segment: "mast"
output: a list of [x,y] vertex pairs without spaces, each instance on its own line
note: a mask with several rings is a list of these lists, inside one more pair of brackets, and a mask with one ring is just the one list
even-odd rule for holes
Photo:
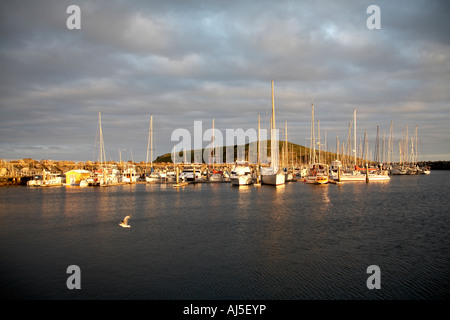
[[356,109],[354,109],[354,145],[353,143],[354,149],[353,148],[354,158],[354,164],[356,167],[356,128],[357,130],[356,123]]
[[257,163],[259,167],[260,161],[260,151],[261,153],[260,149],[261,145],[260,147],[260,114],[258,114],[258,135],[257,152]]
[[348,131],[346,143],[346,149],[345,151],[346,155],[345,157],[347,166],[350,166],[351,160],[352,141],[351,136],[352,125],[352,121],[349,121],[348,127]]
[[275,130],[275,116],[274,99],[274,90],[273,79],[272,81],[272,87],[271,85],[272,89],[272,129]]
[[150,159],[151,163],[151,172],[153,172],[152,160],[153,158],[153,138],[152,119],[152,115],[151,115],[149,127],[149,132],[147,149],[146,160],[146,174],[147,172],[147,167],[149,160],[149,149],[151,153]]
[[418,140],[417,142],[418,138],[418,127],[416,124],[415,133],[415,164],[417,164],[417,157],[418,151],[417,146]]
[[379,140],[379,125],[377,125],[377,130],[375,146],[375,150],[374,155],[375,161],[376,163],[380,163]]
[[364,152],[365,158],[364,156],[365,164],[368,164],[369,159],[368,156],[368,142],[367,129],[365,129],[364,132],[364,146],[365,150]]
[[215,132],[214,129],[214,119],[213,117],[212,126],[212,151],[210,153],[210,158],[212,158],[212,163],[213,169],[214,171],[214,165],[215,159],[214,161],[215,155],[215,148],[214,144],[215,140],[214,133]]
[[319,120],[317,120],[317,124],[318,136],[318,160],[319,164],[321,161],[321,157],[320,159],[321,154],[320,143],[321,143],[320,136],[320,124]]
[[103,184],[106,180],[106,173],[105,169],[106,165],[106,158],[104,146],[103,136],[102,132],[101,119],[101,114],[99,111],[99,126],[100,144],[100,160],[103,178]]
[[151,172],[153,172],[153,162],[152,164],[153,160],[153,119],[151,114],[150,124],[150,128],[151,142],[151,150],[150,148],[151,157],[150,162],[151,160]]
[[99,127],[100,151],[100,161],[102,168],[104,164],[104,162],[106,162],[106,158],[105,153],[104,144],[102,131],[101,118],[101,112],[99,112]]
[[284,161],[284,167],[287,167],[288,165],[288,146],[287,129],[287,119],[285,119],[285,144]]
[[393,123],[391,119],[390,130],[388,144],[388,152],[387,156],[388,156],[387,162],[390,167],[391,161],[393,161],[393,155],[392,157],[393,151],[393,137],[392,139],[393,131]]
[[336,160],[339,160],[339,151],[340,153],[339,148],[339,142],[338,135],[336,135]]
[[274,90],[273,79],[271,83],[272,99],[272,107],[271,128],[271,165],[274,169],[274,173],[278,171],[278,161],[277,157],[279,153],[279,151],[275,149],[279,147],[276,145],[275,140],[276,139],[275,132],[275,117],[274,96]]
[[[310,147],[311,145],[310,152],[310,164],[315,163],[315,138],[314,133],[315,135],[314,122],[314,103],[312,103],[312,109],[311,128],[311,142]],[[311,150],[312,148],[312,152],[311,154]]]

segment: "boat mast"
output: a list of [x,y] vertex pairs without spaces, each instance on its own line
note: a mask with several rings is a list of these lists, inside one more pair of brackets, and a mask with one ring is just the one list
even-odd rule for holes
[[153,172],[153,162],[152,164],[153,158],[153,119],[151,114],[150,124],[150,128],[151,144],[150,152],[151,154],[151,160],[150,158],[151,164],[151,172]]
[[339,142],[338,135],[336,135],[336,160],[339,160],[339,151],[340,153],[339,148]]
[[260,151],[261,153],[260,149],[261,145],[260,147],[260,114],[258,114],[258,136],[257,153],[257,163],[259,167],[260,163]]
[[377,130],[375,146],[375,150],[374,155],[375,161],[376,163],[380,163],[381,162],[380,159],[379,141],[379,125],[377,125]]
[[392,160],[392,162],[394,162],[393,155],[393,122],[391,119],[390,131],[390,135],[388,145],[388,164],[390,165]]
[[104,164],[104,162],[106,162],[106,158],[105,153],[104,144],[102,131],[101,120],[101,112],[99,112],[99,127],[100,151],[100,161],[102,168]]
[[321,161],[321,157],[320,159],[321,154],[320,143],[321,143],[320,138],[320,122],[321,121],[317,120],[318,136],[318,141],[317,146],[318,144],[318,160],[319,164]]
[[273,79],[271,82],[272,108],[271,127],[271,165],[274,169],[274,171],[278,171],[278,162],[276,158],[276,155],[278,155],[278,152],[275,154],[275,150],[277,146],[275,144],[275,138],[276,140],[275,133],[275,117],[274,96],[274,90]]
[[284,164],[283,164],[286,169],[288,165],[288,146],[287,129],[287,119],[285,119],[285,145],[284,160]]
[[[312,148],[310,148],[310,164],[316,163],[315,162],[315,138],[314,133],[315,135],[314,122],[314,103],[312,103],[312,109],[311,128],[311,143],[310,145]],[[311,154],[311,149],[312,149],[312,153]]]
[[406,127],[406,133],[404,145],[404,162],[406,162],[406,165],[409,166],[408,161],[409,161],[408,146],[409,142],[408,125]]
[[210,153],[210,162],[212,157],[212,165],[214,171],[214,165],[215,159],[214,161],[215,155],[215,150],[214,141],[215,143],[214,134],[214,119],[213,117],[212,124],[212,151]]
[[274,90],[273,79],[272,81],[272,86],[271,84],[272,90],[272,129],[275,130],[275,116],[274,99]]
[[354,109],[354,147],[353,151],[354,155],[354,164],[356,167],[356,128],[357,130],[356,123],[356,109]]
[[[147,167],[149,160],[149,148],[151,153],[150,159],[151,162],[153,157],[152,151],[153,151],[152,143],[153,145],[152,139],[153,141],[152,130],[152,115],[151,115],[149,127],[149,132],[147,149],[146,162],[146,174],[147,172]],[[153,167],[151,163],[151,172],[153,172]]]
[[368,147],[368,142],[367,129],[365,129],[364,132],[364,150],[365,148],[364,155],[365,165],[367,165],[369,160],[368,155],[369,150]]
[[416,165],[417,163],[417,159],[418,151],[417,146],[418,140],[417,142],[418,138],[418,127],[416,124],[415,133],[415,161],[414,161]]

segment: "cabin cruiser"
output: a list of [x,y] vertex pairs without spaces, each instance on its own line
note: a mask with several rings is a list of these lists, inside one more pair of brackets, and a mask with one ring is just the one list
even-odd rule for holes
[[250,167],[247,161],[236,161],[235,165],[233,169],[230,174],[230,180],[232,185],[250,185],[252,182],[252,176],[251,172]]
[[201,180],[201,172],[200,168],[196,168],[195,166],[191,165],[187,165],[185,166],[184,166],[183,170],[180,175],[180,177],[182,181],[196,181]]

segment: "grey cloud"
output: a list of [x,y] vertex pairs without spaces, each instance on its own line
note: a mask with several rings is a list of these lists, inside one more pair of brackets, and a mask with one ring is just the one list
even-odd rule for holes
[[[22,157],[21,146],[39,145],[66,146],[55,154],[64,158],[90,159],[96,133],[98,112],[102,112],[106,148],[117,158],[119,149],[132,149],[135,159],[144,160],[150,113],[154,115],[155,137],[158,153],[169,152],[173,145],[169,137],[175,128],[191,128],[194,120],[203,120],[204,128],[215,118],[217,128],[255,128],[258,114],[266,124],[270,108],[270,80],[274,79],[278,126],[284,126],[284,119],[288,119],[289,132],[293,142],[304,144],[308,136],[311,102],[316,104],[316,117],[321,120],[321,128],[328,133],[329,141],[346,136],[353,109],[357,109],[362,130],[366,127],[373,138],[378,122],[386,129],[392,119],[398,131],[407,124],[422,127],[423,141],[430,155],[440,153],[432,149],[450,149],[446,139],[438,146],[431,147],[433,132],[449,137],[448,130],[440,127],[449,117],[450,53],[447,32],[446,3],[442,1],[380,1],[382,29],[371,31],[366,28],[367,8],[370,1],[78,1],[82,14],[82,30],[69,32],[64,24],[68,15],[65,10],[71,1],[4,2],[0,6],[0,56],[2,71],[0,76],[1,144],[13,146],[15,151],[5,153],[10,157]],[[430,110],[440,113],[438,117],[430,116]]]

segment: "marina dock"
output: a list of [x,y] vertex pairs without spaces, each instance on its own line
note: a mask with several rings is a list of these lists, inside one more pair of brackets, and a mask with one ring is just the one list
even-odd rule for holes
[[[28,181],[41,177],[46,173],[61,177],[63,181],[52,186],[64,185],[65,173],[75,170],[84,170],[90,173],[89,176],[96,172],[97,176],[101,167],[99,163],[93,162],[54,161],[44,160],[38,161],[30,159],[23,159],[8,161],[2,160],[0,170],[0,186],[27,185]],[[124,163],[112,162],[108,162],[106,168],[114,169],[121,174],[129,167],[133,167],[136,175],[136,180],[130,183],[167,183],[176,184],[176,180],[170,181],[163,180],[152,182],[145,182],[146,169],[148,172],[148,166],[145,162],[135,163],[128,162]],[[193,183],[211,183],[230,182],[225,179],[222,181],[208,181],[208,175],[212,173],[209,168],[208,164],[199,164],[195,166],[202,176],[202,179],[198,179]],[[154,172],[175,172],[177,167],[181,173],[185,164],[180,164],[175,166],[171,163],[153,163]],[[450,169],[450,161],[437,161],[435,162],[424,162],[418,163],[418,166],[428,167],[432,170],[446,169]],[[300,172],[304,166],[296,165],[291,168],[289,172],[293,172],[293,181],[303,181]],[[232,172],[232,164],[215,164],[215,170],[226,173]],[[117,180],[109,185],[118,185],[129,184],[130,182]],[[250,164],[251,172],[257,172],[258,164]],[[337,180],[330,179],[328,183],[339,184]],[[398,174],[397,171],[391,170],[390,175]],[[418,174],[415,172],[410,172],[407,174]]]

